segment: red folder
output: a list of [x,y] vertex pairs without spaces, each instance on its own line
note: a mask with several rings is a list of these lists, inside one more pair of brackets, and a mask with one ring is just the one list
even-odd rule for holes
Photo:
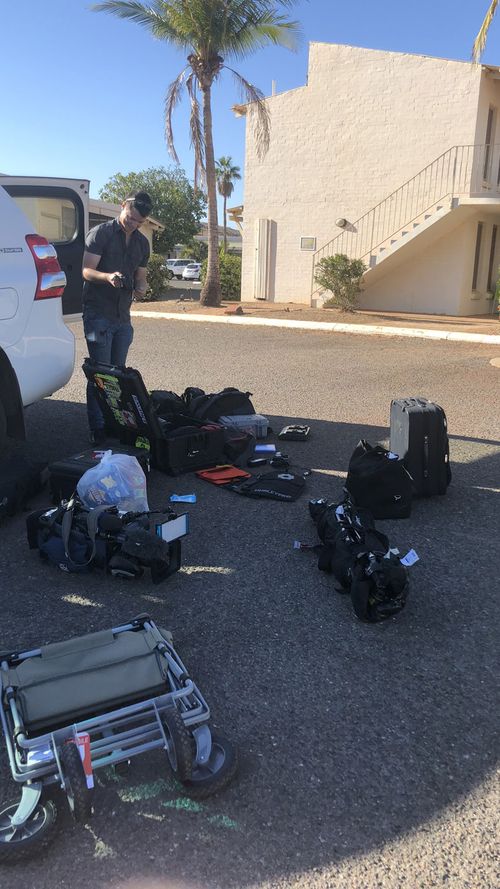
[[251,477],[251,473],[249,473],[232,465],[229,464],[225,465],[220,465],[209,469],[199,470],[194,473],[201,478],[217,485],[224,485],[236,480],[239,480]]

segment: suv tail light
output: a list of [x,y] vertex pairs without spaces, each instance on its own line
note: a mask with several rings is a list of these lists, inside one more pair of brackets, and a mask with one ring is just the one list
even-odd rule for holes
[[60,266],[55,249],[43,236],[32,234],[26,235],[26,241],[33,256],[37,273],[37,283],[35,295],[35,300],[62,296],[66,283],[66,276]]

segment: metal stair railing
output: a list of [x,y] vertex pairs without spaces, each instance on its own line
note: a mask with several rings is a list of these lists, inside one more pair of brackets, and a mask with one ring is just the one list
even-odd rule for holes
[[360,259],[369,266],[374,264],[372,258],[391,245],[391,239],[397,240],[405,234],[414,229],[439,208],[453,206],[453,201],[460,197],[500,197],[500,144],[485,144],[481,145],[453,146],[437,158],[313,254],[312,294],[319,289],[315,284],[315,271],[322,258],[344,253],[351,259]]

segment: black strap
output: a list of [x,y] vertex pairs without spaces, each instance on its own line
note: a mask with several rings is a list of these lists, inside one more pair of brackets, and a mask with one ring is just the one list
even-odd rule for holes
[[67,504],[64,510],[61,523],[61,534],[66,558],[73,564],[79,567],[86,567],[93,561],[96,551],[96,538],[98,527],[98,521],[101,514],[110,509],[109,505],[100,505],[88,511],[87,516],[87,532],[92,544],[92,548],[90,556],[85,562],[75,562],[72,558],[69,552],[69,543],[74,515],[75,502],[72,498]]

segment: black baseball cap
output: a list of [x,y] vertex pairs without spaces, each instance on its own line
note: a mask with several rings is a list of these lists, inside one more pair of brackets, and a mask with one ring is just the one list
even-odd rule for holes
[[144,191],[136,191],[128,194],[124,202],[131,202],[134,208],[141,216],[146,217],[151,213],[152,207],[152,200],[149,194]]

